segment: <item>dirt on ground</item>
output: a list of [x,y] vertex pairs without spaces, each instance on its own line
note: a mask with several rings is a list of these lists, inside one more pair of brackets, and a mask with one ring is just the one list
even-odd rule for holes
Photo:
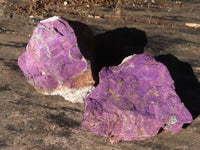
[[[35,11],[36,7],[32,7],[33,11],[27,6],[17,5],[17,1],[8,2],[3,0],[0,0],[0,103],[0,149],[5,150],[98,150],[200,150],[200,48],[200,28],[197,27],[200,22],[200,2],[196,0],[190,1],[162,1],[149,5],[145,3],[130,4],[117,6],[117,3],[113,6],[95,5],[89,10],[87,5],[74,5],[77,7],[64,7],[69,3],[64,3],[63,7],[53,7],[44,11]],[[124,49],[128,52],[122,52],[124,57],[133,53],[147,53],[166,65],[169,70],[171,75],[175,82],[176,90],[182,101],[192,114],[194,121],[190,124],[184,126],[180,133],[160,133],[150,139],[138,141],[121,142],[117,144],[111,144],[109,139],[94,134],[85,130],[81,126],[82,118],[84,111],[84,104],[78,103],[74,104],[64,100],[64,98],[59,96],[48,96],[38,93],[27,81],[17,64],[17,59],[24,51],[35,26],[40,20],[54,15],[58,15],[75,21],[79,21],[89,26],[94,33],[96,42],[96,49],[98,56],[104,56],[112,61],[107,64],[102,64],[99,68],[110,65],[116,65],[121,62],[121,58],[114,60],[108,56],[115,56],[115,49]]]

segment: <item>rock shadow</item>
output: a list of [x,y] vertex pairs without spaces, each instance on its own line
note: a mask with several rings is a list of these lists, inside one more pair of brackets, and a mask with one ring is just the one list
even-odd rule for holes
[[119,28],[114,30],[108,31],[102,34],[99,34],[95,36],[94,35],[90,27],[89,26],[78,21],[73,21],[66,18],[61,18],[67,21],[74,31],[77,38],[77,42],[80,50],[83,55],[91,64],[92,71],[94,80],[96,81],[96,86],[98,83],[98,74],[100,70],[104,67],[113,66],[120,64],[125,57],[135,54],[139,54],[144,52],[144,47],[147,43],[147,38],[145,32],[141,30],[139,30],[135,28]]
[[78,21],[74,21],[68,20],[67,21],[74,31],[77,38],[77,42],[81,52],[83,55],[87,60],[90,60],[95,61],[93,60],[94,58],[94,41],[93,37],[94,37],[93,33],[89,26]]
[[105,32],[106,33],[100,34],[95,36],[95,45],[96,43],[95,50],[95,73],[97,77],[99,72],[103,67],[115,66],[120,64],[125,57],[135,54],[139,54],[144,52],[144,47],[147,43],[147,39],[146,34],[144,31],[136,29],[137,28],[119,28],[114,30]]
[[74,128],[81,126],[81,123],[72,119],[66,117],[65,113],[63,112],[58,113],[60,114],[52,114],[50,113],[46,115],[46,118],[49,119],[50,122],[54,124],[56,124],[63,129],[61,131],[56,133],[58,135],[62,137],[69,137],[71,134],[71,129]]
[[57,115],[53,114],[48,114],[46,117],[56,124],[57,124],[61,127],[66,127],[64,126],[69,127],[71,128],[76,127],[81,125],[80,122],[76,121],[72,119],[67,118],[64,112],[58,114]]
[[198,80],[194,74],[193,70],[189,63],[181,61],[177,58],[174,56],[170,54],[166,55],[162,55],[155,57],[157,61],[161,62],[166,65],[175,83],[175,89],[177,93],[186,107],[190,112],[192,115],[194,120],[199,114],[200,116],[200,85],[198,81]]
[[74,31],[77,38],[77,40],[78,46],[82,54],[88,61],[91,65],[92,73],[94,80],[97,81],[98,79],[98,78],[95,73],[95,58],[94,43],[95,43],[94,39],[94,35],[90,27],[85,24],[82,23],[78,21],[72,21],[65,18],[61,18],[65,20],[66,20]]
[[96,86],[98,83],[98,74],[100,70],[104,67],[115,66],[120,64],[125,57],[135,54],[139,54],[144,52],[144,47],[147,43],[147,38],[145,32],[141,30],[139,30],[135,28],[120,28],[103,33],[95,36],[89,26],[77,21],[71,21],[64,18],[70,25],[73,29],[75,33],[77,38],[77,42],[81,52],[86,59],[91,63],[92,71],[94,80],[96,81]]

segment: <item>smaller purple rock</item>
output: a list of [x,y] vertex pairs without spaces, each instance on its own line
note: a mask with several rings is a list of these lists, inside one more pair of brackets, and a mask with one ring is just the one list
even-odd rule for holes
[[[40,92],[46,94],[55,95],[59,95],[63,96],[67,100],[74,102],[83,102],[86,96],[90,93],[93,88],[94,81],[92,75],[91,66],[81,52],[75,32],[68,22],[56,16],[41,21],[34,29],[33,34],[27,46],[26,50],[18,59],[18,64],[30,84]],[[81,36],[87,31],[83,26],[78,25],[81,30],[79,32],[79,37],[86,37],[80,42],[83,47],[85,43],[86,50],[88,47],[87,41],[91,39],[91,37]],[[84,33],[81,33],[82,30]]]
[[158,62],[153,58],[145,54],[140,54],[127,57],[123,61],[119,66],[104,68],[101,71],[99,75],[100,81],[99,85],[97,86],[85,100],[85,111],[82,125],[85,129],[93,132],[96,134],[110,138],[111,142],[127,141],[134,140],[143,140],[156,135],[161,128],[166,132],[170,131],[175,132],[179,132],[181,129],[183,124],[192,122],[192,116],[181,101],[174,89],[174,83],[167,69],[163,64]]

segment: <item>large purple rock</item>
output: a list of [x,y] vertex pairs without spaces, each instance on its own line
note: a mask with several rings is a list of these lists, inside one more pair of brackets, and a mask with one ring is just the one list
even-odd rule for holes
[[[88,94],[93,88],[94,81],[92,75],[90,63],[86,59],[81,52],[77,39],[75,32],[69,24],[69,23],[62,19],[56,16],[55,16],[42,21],[35,27],[35,28],[32,36],[28,44],[25,52],[20,56],[18,60],[18,64],[21,69],[31,85],[35,87],[39,92],[46,94],[56,95],[57,94],[63,96],[67,100],[74,102],[82,102]],[[83,26],[79,26],[80,33],[83,31],[85,35],[85,30]],[[87,41],[90,37],[82,38],[85,36],[78,36]],[[87,43],[85,43],[85,48],[88,48]],[[85,41],[81,42],[83,46]]]
[[174,83],[167,69],[163,64],[158,62],[153,58],[145,54],[128,56],[119,66],[103,68],[100,73],[100,83],[85,100],[85,111],[82,125],[85,129],[106,137],[110,138],[111,142],[127,141],[132,140],[141,140],[149,138],[157,134],[162,127],[166,131],[179,132],[181,129],[183,124],[192,122],[192,116],[181,101],[174,89]]

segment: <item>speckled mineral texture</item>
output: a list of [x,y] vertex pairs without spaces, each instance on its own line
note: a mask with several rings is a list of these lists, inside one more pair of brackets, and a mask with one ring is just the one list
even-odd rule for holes
[[181,129],[183,124],[192,122],[192,116],[181,101],[174,89],[174,83],[167,69],[163,64],[158,62],[153,58],[145,54],[130,56],[124,59],[122,63],[118,66],[106,68],[103,68],[100,73],[100,83],[85,100],[85,111],[82,125],[85,129],[106,137],[110,138],[111,142],[127,141],[132,140],[141,140],[149,138],[157,134],[160,129],[163,128],[165,132],[171,131],[174,132],[179,132]]
[[[63,96],[67,100],[74,102],[82,102],[88,94],[93,88],[94,81],[93,79],[90,65],[83,55],[80,50],[75,32],[69,24],[69,23],[62,19],[56,16],[41,21],[35,28],[32,36],[28,44],[25,52],[20,56],[18,60],[18,64],[30,84],[36,88],[40,92],[45,94],[58,95],[56,94]],[[79,33],[84,29],[81,27]],[[82,41],[81,43],[83,46],[84,44]]]

